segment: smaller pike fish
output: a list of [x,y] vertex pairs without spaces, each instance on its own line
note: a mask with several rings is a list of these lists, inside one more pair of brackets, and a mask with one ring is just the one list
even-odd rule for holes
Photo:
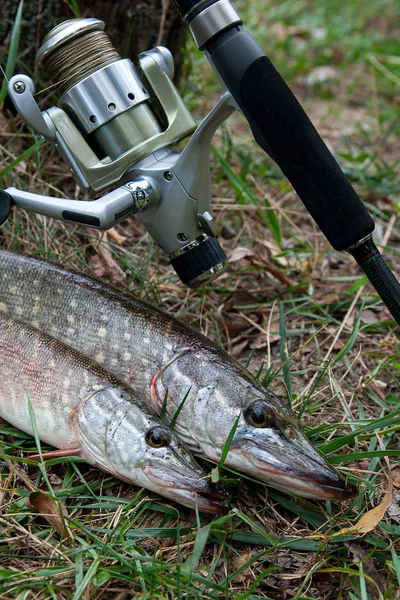
[[150,409],[112,376],[96,364],[43,333],[6,316],[0,315],[0,416],[23,431],[32,434],[33,428],[29,412],[29,400],[33,406],[39,439],[64,451],[59,453],[79,455],[92,464],[119,478],[158,493],[191,508],[197,505],[200,511],[224,514],[228,510],[218,502],[223,497],[209,482],[204,472],[177,438]]

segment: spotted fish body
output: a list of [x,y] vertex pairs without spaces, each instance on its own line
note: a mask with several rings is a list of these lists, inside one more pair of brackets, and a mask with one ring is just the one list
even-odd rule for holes
[[[197,504],[200,510],[207,512],[224,512],[224,507],[203,495],[212,497],[215,491],[205,479],[206,475],[179,441],[153,412],[129,390],[101,367],[68,347],[31,327],[0,314],[0,416],[25,432],[33,434],[35,426],[41,440],[69,453],[78,454],[89,462],[120,478],[159,493],[193,508]],[[164,432],[168,443],[161,447],[150,446],[147,441],[149,431]]]
[[224,464],[281,488],[306,497],[340,499],[348,497],[349,489],[303,435],[295,418],[283,404],[227,353],[193,329],[163,312],[99,282],[42,261],[0,250],[0,312],[36,327],[102,365],[137,394],[158,414],[165,408],[166,418],[172,418],[179,406],[179,415],[174,424],[175,432],[195,453],[219,461],[227,439],[234,426],[235,432]]

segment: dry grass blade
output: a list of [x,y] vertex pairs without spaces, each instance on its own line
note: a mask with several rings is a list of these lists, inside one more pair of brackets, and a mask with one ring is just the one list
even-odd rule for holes
[[7,59],[3,82],[0,91],[0,108],[2,107],[7,94],[7,90],[8,80],[12,77],[17,59],[20,35],[23,6],[23,0],[21,0],[18,6],[11,37],[10,46]]
[[125,287],[126,283],[126,275],[113,256],[110,250],[106,246],[107,241],[108,243],[107,233],[94,232],[90,229],[90,236],[95,238],[99,241],[93,241],[92,244],[97,253],[90,261],[90,267],[95,275],[100,278],[106,278],[110,280],[112,284],[121,287]]

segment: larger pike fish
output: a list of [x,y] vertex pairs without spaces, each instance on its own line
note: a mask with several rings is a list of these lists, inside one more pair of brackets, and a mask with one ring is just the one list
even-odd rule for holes
[[[124,480],[144,487],[193,508],[197,505],[202,512],[223,513],[228,510],[217,502],[222,496],[210,484],[206,475],[178,439],[147,405],[133,396],[132,392],[101,367],[38,330],[0,314],[0,416],[24,431],[33,434],[35,420],[39,438],[61,450],[60,455],[70,454],[79,455],[87,461]],[[33,419],[29,408],[29,401],[35,414]]]
[[0,311],[36,327],[102,365],[137,393],[157,412],[165,411],[170,420],[179,407],[180,411],[174,425],[177,435],[196,453],[218,462],[229,434],[236,427],[225,462],[230,467],[266,482],[280,489],[308,498],[341,500],[352,496],[353,488],[345,484],[337,473],[313,447],[303,434],[294,416],[276,397],[224,351],[192,328],[141,301],[94,280],[39,260],[0,250]]

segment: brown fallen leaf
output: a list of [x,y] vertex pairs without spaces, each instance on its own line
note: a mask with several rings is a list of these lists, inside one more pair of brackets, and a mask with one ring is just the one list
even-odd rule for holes
[[112,238],[117,244],[121,245],[125,242],[127,238],[119,233],[116,229],[115,226],[107,231],[108,236]]
[[367,575],[365,583],[366,583],[367,590],[373,598],[376,597],[374,593],[375,592],[374,587],[376,584],[381,589],[384,584],[373,558],[369,556],[367,552],[358,544],[354,543],[347,543],[347,549],[348,553],[352,558],[352,562],[356,564],[362,564],[365,576]]
[[392,503],[393,487],[392,477],[389,470],[388,481],[388,488],[382,502],[377,506],[364,514],[354,526],[344,528],[339,531],[334,533],[332,537],[336,537],[340,535],[364,534],[372,531],[383,518],[387,510]]
[[[252,554],[248,552],[245,552],[236,556],[235,556],[231,562],[230,567],[231,571],[233,572],[242,568],[251,560]],[[235,576],[234,581],[238,582],[238,583],[246,581],[251,575],[251,568],[246,568]]]
[[249,340],[247,339],[245,340],[243,340],[239,343],[234,346],[233,347],[230,351],[230,354],[235,357],[238,357],[246,347],[249,343]]
[[393,482],[394,487],[400,489],[400,465],[395,465],[391,470],[391,471]]
[[396,524],[400,524],[400,492],[397,488],[393,492],[392,502],[387,512],[387,516],[390,523]]
[[271,344],[276,342],[279,341],[280,337],[279,335],[274,335],[270,334],[269,339],[266,333],[259,332],[261,333],[257,335],[257,336],[250,344],[250,348],[256,350],[262,349],[268,345],[268,343]]
[[381,320],[380,319],[379,313],[371,309],[364,309],[361,313],[361,319],[364,323],[373,324],[377,323]]
[[[97,233],[98,237],[98,245],[95,241],[91,242],[97,253],[96,255],[91,258],[89,264],[94,273],[99,277],[106,277],[115,285],[125,287],[126,283],[126,275],[119,265],[117,263],[110,252],[102,242],[107,242],[107,233],[101,234]],[[91,236],[93,236],[93,232],[91,231]],[[98,236],[102,235],[101,238]]]
[[41,491],[37,491],[30,493],[27,502],[28,507],[31,508],[36,509],[57,532],[62,537],[68,536],[72,540],[72,535],[65,521],[62,516],[68,517],[68,513],[66,508],[62,503],[57,504],[49,495]]
[[228,253],[227,258],[228,263],[232,263],[237,262],[243,259],[244,258],[249,257],[254,255],[254,252],[250,249],[246,247],[244,247],[238,246],[232,250]]
[[314,297],[317,302],[318,300],[318,304],[322,306],[323,305],[328,305],[338,301],[340,298],[340,294],[335,291],[331,291],[333,292],[323,293],[317,293],[319,292],[314,293]]
[[269,27],[269,34],[274,36],[280,40],[284,40],[290,37],[310,37],[310,30],[307,28],[299,26],[287,26],[279,22],[277,22]]

